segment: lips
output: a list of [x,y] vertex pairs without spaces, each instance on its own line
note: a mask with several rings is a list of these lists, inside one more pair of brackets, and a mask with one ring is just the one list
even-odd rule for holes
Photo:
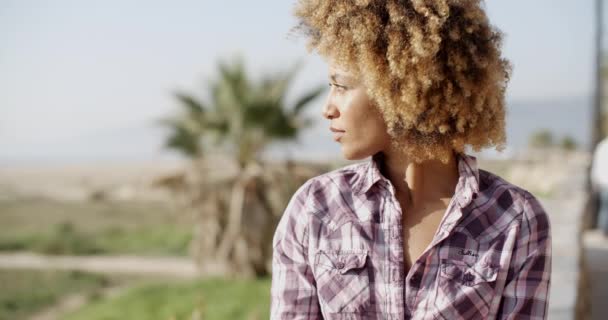
[[330,127],[330,131],[333,132],[333,138],[335,141],[339,141],[341,139],[345,132],[344,130],[339,129],[332,127]]

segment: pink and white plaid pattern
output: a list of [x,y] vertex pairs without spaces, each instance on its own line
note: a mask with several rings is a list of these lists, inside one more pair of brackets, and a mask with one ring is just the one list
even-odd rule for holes
[[390,181],[381,175],[375,157],[370,157],[369,161],[347,166],[308,180],[292,197],[280,221],[273,238],[271,305],[271,319],[546,319],[551,263],[550,223],[547,215],[537,199],[527,191],[511,184],[491,173],[477,168],[476,157],[459,153],[458,164],[460,176],[455,192],[431,244],[406,274],[404,269],[401,212]]

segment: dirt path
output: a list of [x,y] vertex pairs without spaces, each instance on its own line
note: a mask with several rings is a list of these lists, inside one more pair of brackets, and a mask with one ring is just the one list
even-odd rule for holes
[[174,277],[192,278],[199,275],[195,264],[189,258],[169,257],[114,256],[50,256],[26,252],[24,253],[0,253],[0,269],[23,269],[46,270],[52,269],[61,270],[77,270],[91,272],[110,274],[164,275]]

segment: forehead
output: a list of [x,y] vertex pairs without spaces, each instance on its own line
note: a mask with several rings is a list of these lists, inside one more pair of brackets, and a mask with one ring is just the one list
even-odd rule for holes
[[356,79],[356,75],[353,73],[347,68],[330,63],[328,67],[328,77],[334,79],[343,79],[352,80]]
[[328,63],[328,69],[330,74],[333,73],[346,74],[344,75],[350,74],[348,66],[340,65],[330,60]]

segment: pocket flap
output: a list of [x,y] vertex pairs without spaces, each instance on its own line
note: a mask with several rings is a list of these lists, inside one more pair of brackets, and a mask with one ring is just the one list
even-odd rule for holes
[[326,251],[320,250],[317,254],[316,264],[328,268],[334,269],[338,271],[342,274],[350,270],[364,267],[368,253],[367,250],[359,250],[337,251]]
[[496,280],[498,269],[497,267],[487,266],[483,266],[479,264],[469,265],[462,261],[452,260],[445,260],[441,262],[440,271],[441,276],[452,280],[461,282],[464,284],[477,284],[481,282],[491,282]]

